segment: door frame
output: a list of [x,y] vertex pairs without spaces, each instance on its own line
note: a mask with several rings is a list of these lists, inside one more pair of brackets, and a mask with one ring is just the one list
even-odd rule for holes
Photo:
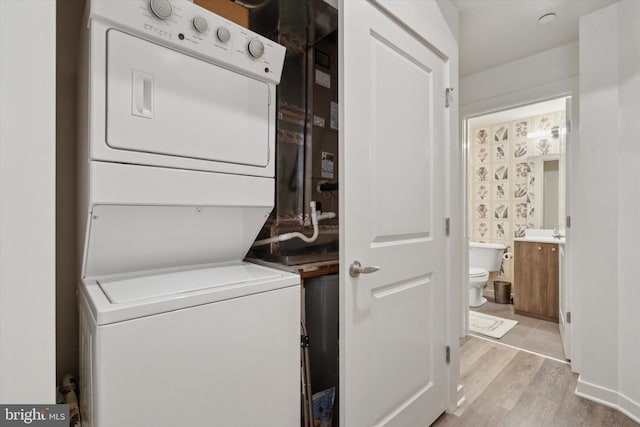
[[[463,167],[460,175],[464,183],[462,193],[463,214],[464,222],[464,244],[466,252],[464,256],[463,272],[468,271],[468,243],[469,239],[468,220],[468,191],[467,184],[468,176],[467,169],[469,150],[468,120],[480,116],[506,110],[565,97],[571,97],[571,107],[567,112],[567,120],[571,120],[571,127],[572,131],[568,133],[566,143],[566,215],[571,216],[573,211],[576,168],[573,164],[573,159],[577,158],[579,119],[579,78],[575,76],[556,83],[546,85],[529,90],[506,94],[460,106],[460,118],[459,123],[463,148],[461,155]],[[572,315],[570,344],[571,350],[571,366],[573,372],[580,373],[580,344],[578,338],[581,313],[578,299],[573,291],[569,297],[569,303]],[[571,227],[566,227],[566,236],[564,265],[565,271],[565,286],[572,288],[573,269]],[[468,332],[468,299],[467,284],[465,281],[461,299],[462,322],[460,330],[460,337],[464,337]]]
[[[367,1],[392,19],[408,28],[408,30],[446,58],[448,69],[445,75],[445,87],[454,89],[453,96],[445,115],[445,176],[445,214],[449,219],[450,234],[446,241],[445,270],[447,276],[445,290],[445,341],[450,350],[450,357],[445,376],[446,412],[454,412],[463,398],[462,387],[459,383],[460,376],[459,351],[459,340],[462,321],[462,307],[460,303],[462,285],[466,285],[466,277],[459,268],[464,259],[466,244],[464,229],[464,182],[461,178],[464,162],[459,135],[459,114],[457,90],[458,86],[458,44],[457,39],[458,17],[457,9],[450,3],[431,1],[420,2],[385,0],[342,0],[346,1]],[[344,400],[344,361],[340,360],[340,407],[344,408],[348,404]],[[343,334],[345,312],[343,288],[345,283],[341,279],[340,333]],[[344,31],[344,25],[340,14],[339,35]],[[345,158],[342,144],[339,148],[340,157]],[[343,276],[349,272],[341,271],[339,275]],[[341,111],[340,122],[344,120]],[[344,81],[340,75],[339,82]],[[341,227],[340,234],[345,233]]]

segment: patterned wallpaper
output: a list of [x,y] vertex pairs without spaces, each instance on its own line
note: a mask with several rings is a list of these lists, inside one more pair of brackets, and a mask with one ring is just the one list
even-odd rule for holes
[[[468,183],[469,233],[471,241],[495,243],[503,243],[513,248],[513,238],[524,237],[525,229],[534,227],[534,221],[537,214],[534,208],[535,195],[533,189],[535,180],[533,163],[527,159],[531,156],[540,156],[559,153],[559,138],[551,136],[543,136],[536,138],[526,138],[529,133],[550,130],[559,125],[564,113],[559,111],[539,116],[508,122],[481,128],[470,128]],[[503,271],[490,277],[489,288],[493,289],[491,279],[513,281],[512,260],[503,262]]]

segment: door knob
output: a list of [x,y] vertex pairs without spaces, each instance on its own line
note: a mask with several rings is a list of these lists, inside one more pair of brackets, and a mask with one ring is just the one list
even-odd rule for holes
[[353,277],[357,277],[361,274],[369,274],[377,271],[381,268],[377,266],[362,267],[359,261],[355,261],[350,265],[349,272],[352,278]]

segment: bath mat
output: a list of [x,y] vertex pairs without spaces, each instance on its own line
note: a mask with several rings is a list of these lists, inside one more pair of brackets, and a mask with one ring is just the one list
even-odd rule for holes
[[514,327],[515,327],[518,322],[514,320],[506,319],[473,311],[469,311],[469,331],[495,338],[501,338]]

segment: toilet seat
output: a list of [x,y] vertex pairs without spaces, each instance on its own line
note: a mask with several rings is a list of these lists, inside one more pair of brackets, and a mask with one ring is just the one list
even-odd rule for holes
[[469,270],[469,277],[471,278],[482,277],[486,275],[488,275],[488,273],[485,269],[474,267],[470,267]]

